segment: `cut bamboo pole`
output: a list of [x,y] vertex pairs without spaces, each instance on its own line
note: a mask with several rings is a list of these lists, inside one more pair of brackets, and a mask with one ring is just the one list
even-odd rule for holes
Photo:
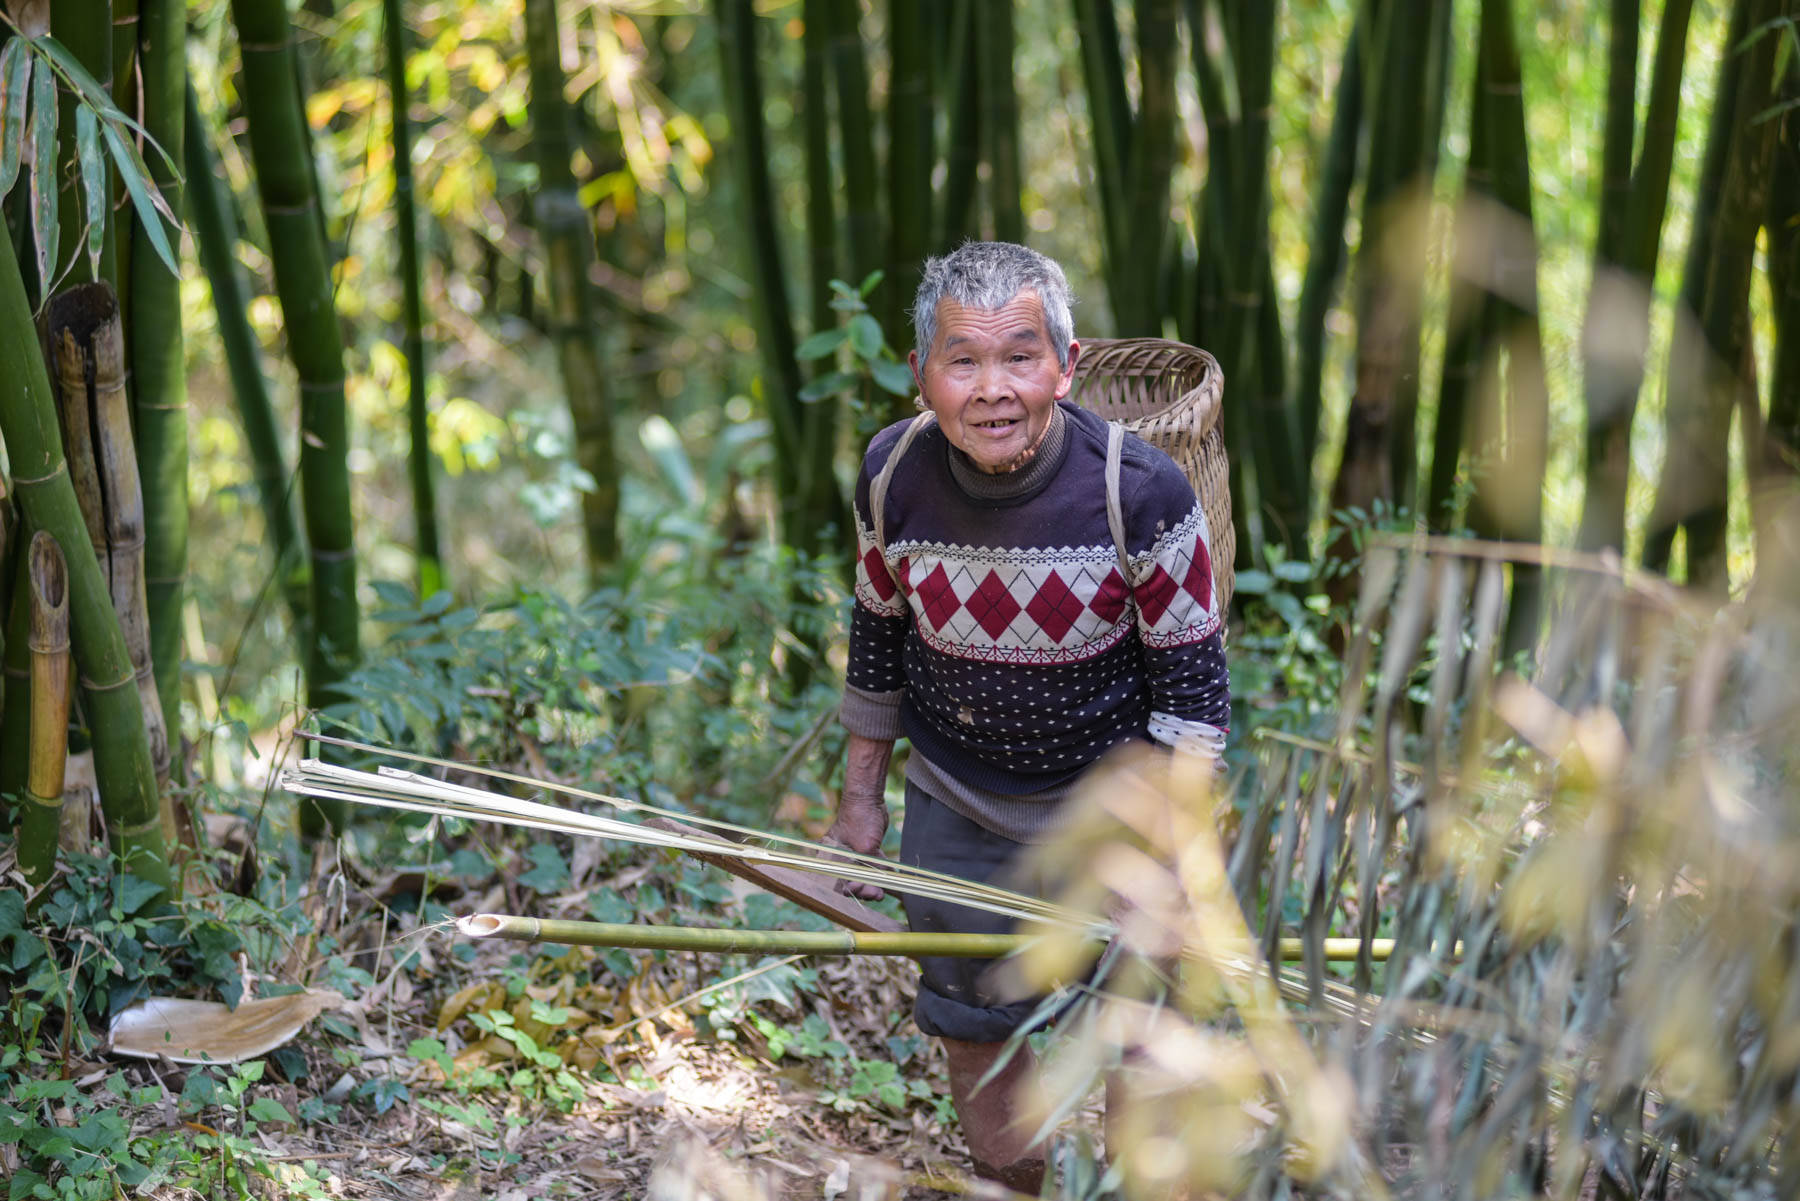
[[13,386],[0,392],[0,437],[5,440],[24,517],[32,526],[49,531],[66,550],[73,649],[82,687],[84,710],[94,734],[99,791],[116,847],[132,873],[160,884],[168,883],[167,856],[159,818],[156,784],[140,700],[121,630],[71,485],[57,427],[53,395],[43,362],[18,260],[9,239],[0,238],[0,362],[6,363]]
[[[484,913],[457,918],[457,931],[470,938],[621,948],[723,953],[800,954],[827,956],[864,956],[996,958],[1018,952],[1042,936],[1028,933],[995,934],[899,932],[750,930],[607,923]],[[1326,961],[1354,961],[1363,943],[1358,938],[1327,938],[1323,949]],[[1281,938],[1279,949],[1283,961],[1299,961],[1304,954],[1302,938]],[[1370,959],[1385,962],[1393,953],[1395,939],[1376,939],[1369,943]]]
[[21,796],[26,783],[29,754],[30,703],[30,668],[28,642],[29,604],[28,557],[21,552],[15,564],[0,561],[0,570],[13,585],[9,590],[11,599],[4,613],[5,625],[4,651],[0,669],[0,795]]
[[54,873],[68,748],[67,730],[71,688],[71,667],[67,568],[61,548],[48,532],[36,532],[29,547],[29,646],[31,661],[29,766],[18,839],[18,862],[29,886],[35,890],[46,884]]
[[84,520],[108,582],[108,590],[121,627],[140,698],[151,752],[165,839],[172,844],[178,833],[168,798],[170,745],[153,666],[145,568],[145,530],[143,497],[134,443],[119,306],[109,285],[95,284],[66,290],[52,299],[46,314],[46,332],[64,436]]

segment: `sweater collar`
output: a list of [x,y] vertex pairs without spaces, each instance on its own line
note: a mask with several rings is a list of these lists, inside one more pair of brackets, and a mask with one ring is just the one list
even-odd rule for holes
[[973,499],[985,501],[1002,501],[1024,498],[1042,488],[1059,471],[1067,449],[1067,420],[1059,403],[1052,410],[1050,421],[1037,452],[1027,464],[1012,472],[992,474],[981,471],[965,453],[952,445],[948,445],[948,462],[952,478],[964,493]]

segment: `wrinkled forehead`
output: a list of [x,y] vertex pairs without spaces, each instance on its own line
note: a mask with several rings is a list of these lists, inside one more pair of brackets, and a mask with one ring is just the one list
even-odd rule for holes
[[1048,318],[1036,288],[1024,287],[996,306],[965,304],[953,297],[945,296],[938,301],[935,314],[936,320],[932,349],[945,349],[959,342],[981,338],[1049,344]]

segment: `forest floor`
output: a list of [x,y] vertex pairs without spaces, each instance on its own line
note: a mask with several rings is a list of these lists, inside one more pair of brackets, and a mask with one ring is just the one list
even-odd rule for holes
[[[336,986],[347,1002],[317,1019],[238,1103],[269,1097],[297,1122],[237,1124],[229,1108],[184,1113],[187,1070],[165,1063],[126,1066],[132,1084],[161,1083],[162,1104],[136,1116],[135,1128],[237,1136],[233,1145],[274,1195],[431,1201],[681,1198],[921,1201],[948,1196],[1012,1196],[969,1177],[969,1160],[949,1107],[941,1049],[910,1020],[916,967],[899,959],[810,959],[787,969],[807,972],[803,988],[728,986],[744,961],[712,956],[611,952],[461,940],[451,929],[365,902],[406,883],[404,870],[336,892],[315,937],[296,946],[288,964],[298,969],[322,942],[349,950],[363,987]],[[678,894],[690,868],[659,858],[611,875],[610,891],[650,886]],[[500,886],[458,899],[458,911],[498,909],[509,900]],[[1098,1095],[1065,1127],[1098,1131]],[[548,912],[579,913],[580,892],[548,902]],[[749,886],[732,881],[726,909],[739,907]]]

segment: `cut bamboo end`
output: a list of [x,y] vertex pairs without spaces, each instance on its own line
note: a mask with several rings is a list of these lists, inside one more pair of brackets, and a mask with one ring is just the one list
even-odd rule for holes
[[59,544],[47,531],[37,531],[28,549],[28,643],[30,655],[30,724],[26,795],[31,802],[21,813],[18,859],[28,883],[39,887],[53,875],[60,830],[60,811],[67,761],[67,725],[71,693],[68,578],[67,566]]

